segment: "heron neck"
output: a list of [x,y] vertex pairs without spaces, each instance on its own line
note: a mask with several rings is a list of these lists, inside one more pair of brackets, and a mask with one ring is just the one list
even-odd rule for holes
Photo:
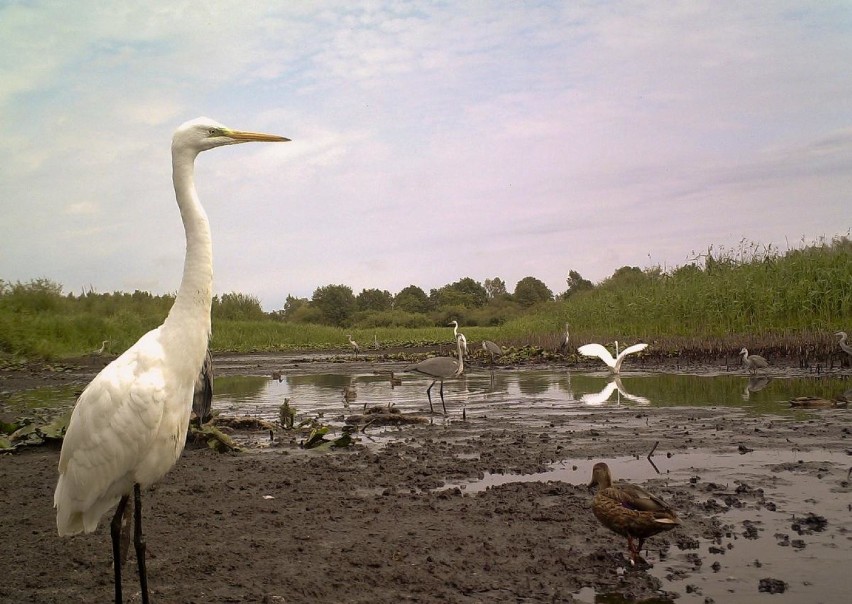
[[[173,180],[177,203],[179,207],[185,232],[186,248],[183,275],[174,303],[163,326],[166,332],[179,327],[182,346],[193,346],[193,351],[200,345],[202,356],[206,350],[211,330],[210,314],[212,302],[212,241],[208,219],[197,195],[193,180],[195,153],[183,152],[173,149]],[[185,339],[197,334],[199,342],[190,342]]]

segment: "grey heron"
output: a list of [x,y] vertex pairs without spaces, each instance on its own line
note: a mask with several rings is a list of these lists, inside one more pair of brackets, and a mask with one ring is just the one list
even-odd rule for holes
[[755,373],[759,369],[763,369],[768,367],[768,362],[764,357],[755,354],[749,355],[748,350],[744,347],[739,354],[743,356],[743,362],[750,371],[751,373]]
[[360,351],[360,346],[352,339],[352,335],[351,334],[347,334],[347,336],[349,343],[353,350],[355,356],[357,357],[357,355]]
[[428,358],[414,365],[407,367],[404,371],[410,371],[419,373],[434,378],[426,391],[430,406],[430,411],[434,413],[431,397],[431,389],[437,381],[440,381],[440,396],[445,416],[447,413],[443,393],[444,380],[460,376],[464,370],[462,346],[463,335],[460,333],[456,339],[458,359],[450,357],[434,357]]
[[852,356],[852,346],[847,344],[847,333],[842,331],[837,331],[834,335],[840,338],[838,343],[841,349],[847,353],[848,355]]
[[488,340],[484,340],[482,343],[482,347],[485,352],[490,355],[491,363],[492,367],[494,363],[494,358],[502,356],[503,352],[501,348],[497,344],[492,341]]

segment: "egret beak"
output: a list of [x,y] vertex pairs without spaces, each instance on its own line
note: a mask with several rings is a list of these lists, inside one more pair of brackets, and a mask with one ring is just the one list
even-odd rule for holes
[[286,142],[292,140],[282,136],[260,133],[232,130],[226,130],[225,135],[239,142],[248,142],[252,141],[259,142]]

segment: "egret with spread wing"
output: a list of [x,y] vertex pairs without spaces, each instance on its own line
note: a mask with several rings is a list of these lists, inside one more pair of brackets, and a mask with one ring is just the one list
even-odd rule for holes
[[200,118],[182,124],[174,134],[171,146],[174,190],[185,230],[186,250],[182,279],[172,307],[164,323],[141,337],[137,342],[100,372],[82,392],[73,411],[60,454],[59,477],[54,497],[59,536],[94,531],[105,514],[118,503],[111,525],[116,603],[122,602],[120,547],[121,524],[130,494],[134,495],[134,540],[139,568],[142,602],[148,604],[148,595],[141,521],[141,491],[159,480],[175,463],[184,448],[196,382],[204,363],[211,331],[212,273],[212,241],[208,219],[196,192],[193,176],[195,160],[199,153],[216,147],[252,141],[269,142],[290,140],[280,136],[232,130],[207,118]]
[[582,355],[592,357],[596,356],[605,362],[610,369],[612,373],[619,373],[622,364],[624,360],[628,355],[639,352],[647,348],[648,344],[644,343],[636,344],[628,347],[619,353],[618,348],[618,341],[615,342],[616,350],[616,356],[614,359],[609,351],[602,345],[595,343],[585,345],[578,348],[578,352]]

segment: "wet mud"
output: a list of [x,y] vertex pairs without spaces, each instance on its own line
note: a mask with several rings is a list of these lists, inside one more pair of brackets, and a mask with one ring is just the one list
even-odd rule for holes
[[[849,475],[852,425],[845,409],[811,410],[790,418],[750,415],[731,408],[635,408],[624,406],[571,416],[555,415],[536,422],[506,421],[496,426],[484,413],[432,418],[433,422],[382,429],[381,445],[372,443],[368,429],[350,449],[323,453],[301,450],[287,432],[238,434],[244,442],[265,443],[236,454],[218,454],[206,448],[187,448],[173,470],[142,498],[152,602],[593,602],[609,593],[611,602],[755,602],[837,601],[847,584],[841,569],[852,551]],[[60,539],[56,534],[52,500],[59,450],[40,446],[0,457],[0,544],[0,602],[111,602],[112,576],[108,526],[103,521],[96,533]],[[630,565],[625,540],[602,528],[591,513],[587,469],[596,460],[610,460],[616,479],[627,477],[663,497],[679,512],[683,526],[649,539],[642,554],[648,564]],[[86,370],[74,370],[63,380],[38,371],[15,380],[0,379],[0,389],[13,390],[52,380],[85,384]],[[128,602],[140,602],[132,552],[124,574]],[[254,359],[229,372],[264,375],[270,368]],[[629,462],[659,469],[633,480]],[[837,563],[813,558],[813,552],[836,554]]]

